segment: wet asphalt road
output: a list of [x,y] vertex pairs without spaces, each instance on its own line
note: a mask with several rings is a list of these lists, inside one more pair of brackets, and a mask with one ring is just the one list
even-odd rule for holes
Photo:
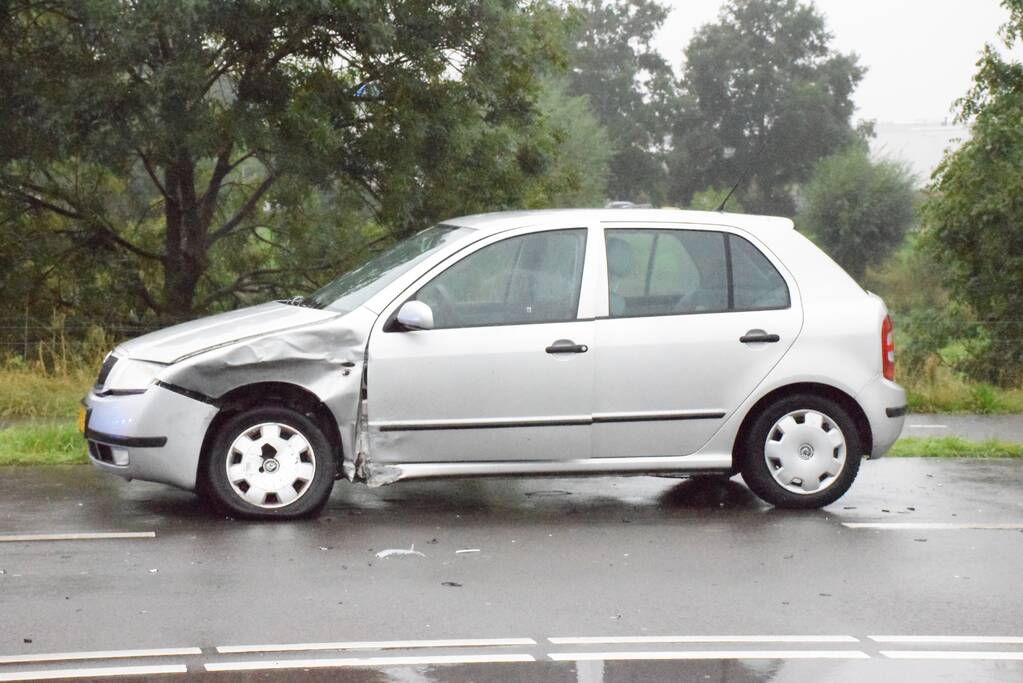
[[[865,463],[851,493],[822,512],[785,512],[765,507],[737,480],[677,480],[657,478],[505,479],[405,483],[374,490],[339,482],[326,513],[314,521],[267,524],[235,521],[216,516],[189,494],[153,484],[123,482],[85,467],[0,469],[0,534],[112,531],[156,532],[155,538],[0,543],[0,680],[25,671],[117,666],[184,667],[189,674],[167,673],[159,680],[550,681],[710,680],[714,681],[1023,680],[1023,462],[893,459]],[[335,649],[228,654],[217,646],[424,640],[513,639],[513,645],[392,643],[390,649]],[[180,655],[49,662],[3,661],[32,654],[196,647]],[[218,666],[297,660],[334,661],[341,668],[209,673]],[[908,643],[870,639],[883,636],[952,636],[952,642]],[[862,523],[943,524],[945,528],[849,528]],[[715,642],[627,642],[656,635]],[[436,657],[521,660],[437,664]],[[956,640],[968,636],[996,637],[1004,642],[981,643]],[[625,642],[581,643],[571,639],[596,636]],[[1012,659],[943,659],[951,652],[970,657],[1016,657]],[[377,557],[381,551],[413,548],[417,553]]]

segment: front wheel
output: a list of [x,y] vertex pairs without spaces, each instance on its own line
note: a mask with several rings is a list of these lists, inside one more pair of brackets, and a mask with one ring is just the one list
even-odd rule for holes
[[321,429],[305,415],[290,408],[251,408],[227,420],[218,432],[207,463],[207,479],[209,491],[217,502],[228,511],[241,517],[288,519],[317,514],[326,503],[333,486],[335,467],[333,452]]
[[857,475],[862,455],[862,449],[855,425],[845,410],[833,400],[810,394],[787,397],[770,405],[756,419],[747,434],[741,459],[741,472],[746,483],[758,496],[777,507],[790,508],[819,508],[833,503],[847,491]]

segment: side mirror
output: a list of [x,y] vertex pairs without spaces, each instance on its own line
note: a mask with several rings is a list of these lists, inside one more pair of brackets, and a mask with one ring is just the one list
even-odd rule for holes
[[432,309],[426,303],[419,301],[409,301],[402,305],[398,312],[396,319],[397,323],[407,330],[428,330],[434,328],[434,321]]

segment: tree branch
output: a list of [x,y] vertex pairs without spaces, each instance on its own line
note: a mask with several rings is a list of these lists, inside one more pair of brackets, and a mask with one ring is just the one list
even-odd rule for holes
[[262,197],[269,189],[276,180],[276,175],[271,172],[256,189],[234,215],[229,219],[220,227],[209,235],[207,239],[207,246],[210,246],[220,239],[226,236],[240,224],[254,209]]
[[88,228],[134,254],[151,260],[162,261],[164,256],[138,246],[118,234],[112,227],[108,225],[97,215],[91,212],[85,213],[71,201],[57,193],[50,192],[39,186],[27,183],[21,183],[37,194],[49,194],[73,207],[65,208],[20,189],[14,190],[32,206],[48,210],[70,219],[82,222]]
[[142,150],[137,148],[136,151],[148,175],[163,197],[169,201],[172,201],[163,185],[159,180],[150,162]]

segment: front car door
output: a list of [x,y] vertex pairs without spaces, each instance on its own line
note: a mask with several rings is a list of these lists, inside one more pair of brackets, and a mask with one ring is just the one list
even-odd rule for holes
[[680,225],[604,225],[608,311],[595,322],[596,373],[593,442],[595,457],[688,455],[700,449],[782,357],[801,330],[802,318],[796,286],[782,266],[749,235],[729,228]]
[[[367,408],[371,459],[377,463],[464,462],[580,459],[589,457],[593,390],[593,286],[584,287],[584,280],[599,277],[599,271],[586,272],[587,250],[603,248],[588,237],[588,228],[514,230],[488,238],[434,268],[387,307],[375,325],[368,345]],[[434,329],[399,332],[391,321],[402,304],[411,299],[427,303],[434,313]]]

